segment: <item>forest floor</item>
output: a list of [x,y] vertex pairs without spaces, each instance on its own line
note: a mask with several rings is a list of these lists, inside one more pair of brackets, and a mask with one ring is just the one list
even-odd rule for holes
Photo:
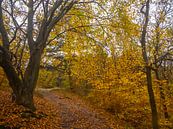
[[80,97],[74,94],[66,92],[59,90],[52,91],[46,90],[39,90],[37,91],[34,99],[36,104],[37,110],[34,114],[29,114],[22,106],[18,106],[13,103],[12,104],[10,98],[10,94],[8,91],[4,91],[0,90],[0,129],[11,129],[9,128],[16,129],[123,129],[123,127],[118,125],[120,125],[118,123],[113,116],[105,112],[104,110],[98,109],[90,104]]
[[40,90],[39,93],[41,96],[47,100],[52,103],[58,108],[60,115],[61,122],[60,126],[64,129],[108,129],[115,129],[115,128],[119,129],[123,128],[116,123],[115,124],[115,119],[109,114],[104,111],[105,110],[97,109],[85,101],[80,97],[72,93],[64,92],[60,90],[51,91],[45,90]]

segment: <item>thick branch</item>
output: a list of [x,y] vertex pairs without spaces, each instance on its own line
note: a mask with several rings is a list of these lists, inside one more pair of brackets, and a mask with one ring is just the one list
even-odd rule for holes
[[32,51],[34,42],[33,39],[33,20],[34,12],[33,8],[34,4],[33,0],[29,0],[28,7],[28,11],[29,9],[28,14],[28,24],[27,29],[28,43],[30,49],[30,53]]
[[[18,76],[13,66],[12,67],[12,63],[10,59],[11,57],[9,56],[11,56],[7,49],[3,48],[5,47],[0,46],[0,66],[4,68],[3,69],[9,81],[9,83],[11,87],[15,93],[15,94],[20,92],[19,89],[20,86],[22,86],[22,82]],[[17,84],[14,84],[15,83]]]
[[[58,9],[59,6],[60,8],[60,4],[63,4],[58,2],[56,3],[56,7],[55,6],[51,7],[54,9],[51,9],[51,13],[53,14],[49,14],[52,16],[50,17],[49,18],[47,22],[45,18],[43,19],[39,34],[37,40],[38,46],[37,46],[38,48],[45,47],[46,43],[47,40],[50,33],[53,28],[67,13],[73,6],[76,2],[74,0],[71,2],[63,8],[61,9],[60,10],[60,14],[59,12],[58,16],[53,16],[56,14],[54,14],[56,10],[57,9]],[[40,41],[41,39],[41,43]]]
[[63,0],[59,0],[55,2],[54,6],[50,9],[49,14],[49,18],[47,24],[49,24],[52,20],[53,17],[56,10],[57,9],[60,7],[63,2]]
[[70,2],[68,6],[67,6],[62,9],[60,14],[52,19],[48,27],[48,31],[50,32],[53,27],[63,18],[63,15],[64,17],[73,6],[73,5],[77,2],[73,1],[71,2]]
[[0,0],[0,32],[2,36],[3,46],[4,47],[7,49],[9,49],[9,38],[6,30],[5,27],[3,19],[2,6],[2,1],[4,0]]

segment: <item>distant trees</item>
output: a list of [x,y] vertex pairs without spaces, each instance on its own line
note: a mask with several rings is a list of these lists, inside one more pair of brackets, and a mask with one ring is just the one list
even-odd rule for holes
[[[86,90],[91,91],[91,95],[95,96],[96,101],[100,101],[101,105],[114,112],[117,107],[114,105],[118,104],[112,99],[120,95],[123,100],[129,95],[133,100],[128,99],[128,104],[133,103],[135,96],[145,93],[145,97],[149,97],[151,111],[153,124],[153,128],[159,128],[159,120],[163,112],[165,119],[169,118],[169,116],[168,95],[166,91],[170,86],[167,83],[168,88],[164,87],[166,80],[171,77],[170,73],[168,72],[171,68],[172,54],[172,34],[170,13],[172,9],[171,1],[146,1],[148,2],[140,1],[129,1],[129,3],[121,1],[110,3],[108,11],[106,10],[109,17],[106,17],[105,20],[99,19],[99,21],[95,20],[95,17],[92,17],[95,24],[95,26],[86,27],[81,30],[78,28],[70,32],[66,33],[66,43],[62,48],[65,53],[68,61],[69,59],[72,64],[70,68],[71,70],[70,75],[73,79],[73,86],[86,89]],[[91,19],[89,22],[86,18],[83,23],[84,27],[88,23],[93,23]],[[74,18],[70,25],[78,21]],[[75,57],[71,56],[76,53]],[[100,9],[97,13],[101,13]],[[98,22],[101,24],[96,26]],[[146,87],[148,91],[146,94]],[[142,102],[144,106],[146,103]],[[124,92],[128,90],[128,93]],[[142,98],[143,101],[146,98]],[[102,4],[106,7],[106,5]],[[105,96],[103,100],[103,96]],[[120,103],[122,102],[116,101]]]

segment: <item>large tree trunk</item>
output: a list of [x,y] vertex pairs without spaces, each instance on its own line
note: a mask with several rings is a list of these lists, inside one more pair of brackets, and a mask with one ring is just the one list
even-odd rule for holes
[[25,85],[23,85],[20,89],[21,93],[20,94],[18,93],[13,95],[16,96],[15,102],[19,105],[22,105],[27,108],[31,110],[31,111],[35,111],[36,109],[34,105],[33,98],[33,93],[30,89],[29,87],[25,87]]
[[35,111],[36,108],[35,108],[33,100],[33,93],[36,86],[37,81],[39,72],[40,61],[41,59],[42,50],[38,49],[33,52],[30,57],[28,66],[25,73],[24,78],[25,79],[21,80],[12,64],[8,50],[6,50],[2,47],[0,47],[0,64],[4,71],[8,79],[10,87],[12,88],[13,92],[13,97],[16,103],[23,106],[28,108],[32,110],[33,111]]
[[33,100],[33,96],[34,90],[36,86],[38,78],[39,72],[40,63],[41,59],[42,51],[41,49],[35,49],[32,53],[30,57],[28,67],[27,66],[26,71],[24,75],[24,80],[21,95],[20,93],[20,97],[19,99],[21,100],[22,104],[23,105],[31,109],[31,110],[35,110],[35,108]]

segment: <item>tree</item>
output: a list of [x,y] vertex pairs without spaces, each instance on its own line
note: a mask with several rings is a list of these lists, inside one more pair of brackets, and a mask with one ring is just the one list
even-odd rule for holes
[[[160,97],[162,101],[161,103],[162,105],[164,116],[167,120],[169,117],[168,110],[166,102],[166,98],[165,89],[162,85],[166,83],[162,83],[166,80],[167,77],[162,75],[164,74],[162,73],[166,73],[166,70],[163,71],[164,67],[165,67],[163,62],[171,61],[172,56],[171,51],[172,51],[171,48],[172,45],[170,41],[169,42],[170,37],[167,30],[169,30],[170,29],[171,21],[169,18],[170,13],[171,15],[172,10],[171,1],[167,0],[168,1],[158,1],[155,6],[156,6],[155,23],[153,24],[154,26],[154,30],[153,34],[152,39],[153,44],[151,43],[154,49],[152,54],[154,59],[153,66],[154,64],[154,70],[158,84],[160,95]],[[167,84],[168,86],[168,83]]]
[[[56,25],[70,10],[77,2],[76,0],[34,0],[23,0],[19,1],[15,0],[0,0],[0,32],[2,40],[2,44],[0,47],[0,65],[3,69],[8,79],[9,84],[13,91],[13,95],[17,104],[22,105],[34,111],[35,107],[33,101],[33,93],[36,86],[37,81],[39,72],[39,68],[42,54],[50,39],[50,34]],[[23,68],[24,68],[24,72],[17,72],[20,70],[12,64],[14,63],[12,59],[15,59],[16,62],[20,60],[23,56],[17,57],[13,54],[13,50],[11,47],[15,44],[19,44],[23,46],[27,43],[27,48],[25,48],[26,52],[28,49],[29,58],[25,64]],[[8,19],[8,24],[6,23]]]
[[[150,4],[150,0],[147,0],[146,4],[142,6],[141,10],[141,13],[145,14],[144,15],[145,21],[144,19],[144,24],[142,28],[141,40],[142,54],[145,64],[146,73],[147,81],[147,85],[149,97],[149,99],[152,115],[152,123],[153,129],[157,129],[159,128],[158,121],[158,116],[157,109],[156,105],[155,98],[152,85],[152,77],[151,68],[147,53],[146,44],[146,38],[147,28],[149,20],[149,12]],[[145,13],[143,10],[145,6],[146,10]]]

